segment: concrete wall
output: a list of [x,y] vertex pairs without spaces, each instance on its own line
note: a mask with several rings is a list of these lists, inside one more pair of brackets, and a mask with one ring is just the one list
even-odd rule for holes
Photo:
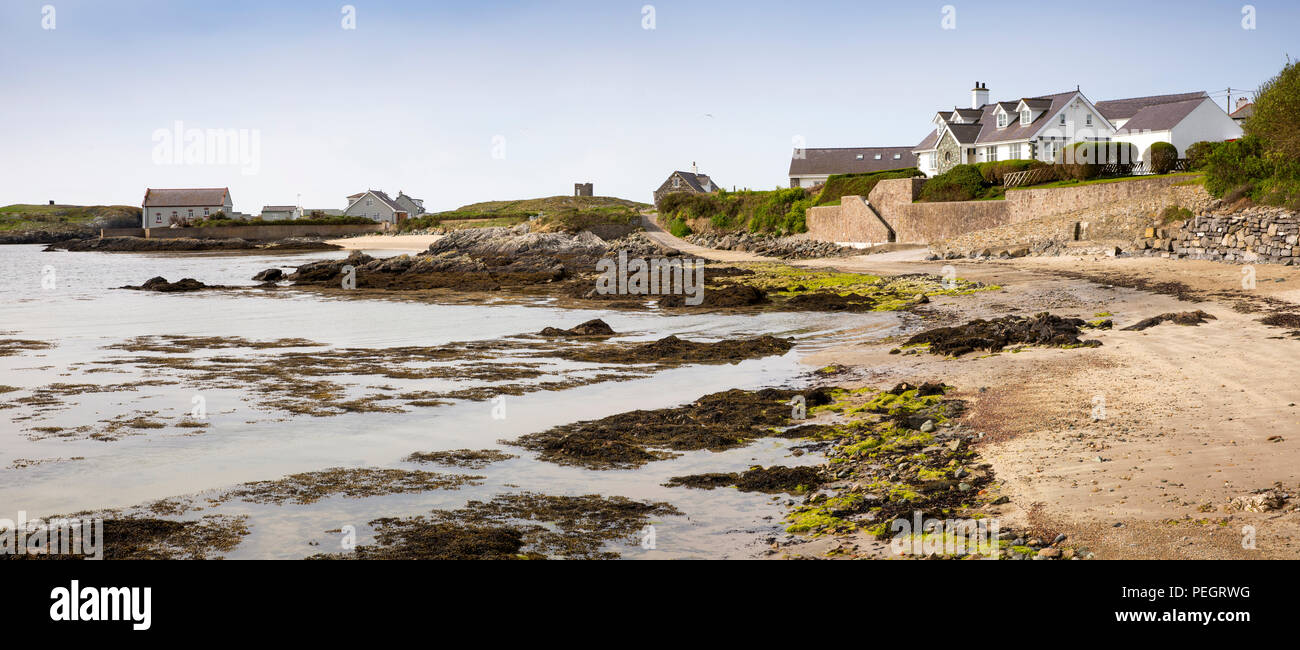
[[240,226],[194,228],[111,229],[101,229],[101,237],[128,236],[143,236],[149,238],[189,238],[212,239],[238,238],[249,240],[275,240],[291,237],[311,237],[336,238],[350,235],[385,231],[392,227],[384,223],[371,224],[333,225],[288,225]]
[[867,200],[875,212],[858,205],[862,197],[843,197],[840,206],[823,206],[809,209],[807,221],[810,238],[841,243],[879,243],[875,222],[881,220],[893,231],[899,243],[930,244],[967,233],[1121,200],[1138,198],[1161,192],[1175,183],[1187,180],[1185,175],[1059,188],[1008,190],[1005,200],[954,202],[915,203],[925,179],[896,179],[879,181]]

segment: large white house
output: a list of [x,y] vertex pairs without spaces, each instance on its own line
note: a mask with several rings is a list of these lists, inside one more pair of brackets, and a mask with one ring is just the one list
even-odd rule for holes
[[410,212],[403,206],[382,191],[376,190],[367,190],[367,191],[347,196],[348,205],[343,214],[349,216],[365,217],[378,221],[396,224],[400,223],[410,216]]
[[1151,143],[1158,141],[1172,142],[1182,155],[1188,145],[1198,141],[1219,141],[1242,137],[1241,129],[1204,91],[1199,92],[1092,102],[1079,90],[991,103],[987,86],[977,81],[971,92],[971,107],[938,112],[932,119],[934,129],[914,149],[920,170],[931,176],[942,173],[957,165],[1012,159],[1035,159],[1050,163],[1067,144],[1084,141],[1132,143],[1143,160],[1148,160]]
[[148,188],[142,202],[142,227],[146,229],[169,227],[174,224],[179,225],[191,220],[205,218],[221,212],[228,216],[234,216],[229,189],[225,188],[154,189]]

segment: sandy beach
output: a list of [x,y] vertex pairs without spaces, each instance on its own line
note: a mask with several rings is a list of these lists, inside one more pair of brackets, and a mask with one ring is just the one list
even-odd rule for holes
[[[1000,260],[923,261],[922,250],[794,262],[800,265],[876,274],[939,273],[951,265],[958,277],[1001,286],[1003,290],[932,299],[927,327],[1043,311],[1090,320],[1108,313],[1116,328],[1088,334],[1103,346],[1085,349],[1042,349],[951,359],[936,355],[890,355],[900,340],[844,344],[804,358],[808,366],[847,365],[870,377],[859,384],[885,388],[899,382],[943,381],[957,388],[953,395],[972,404],[964,423],[986,434],[976,449],[992,466],[1011,502],[994,512],[1010,525],[1069,531],[1070,541],[1108,558],[1253,559],[1300,557],[1300,516],[1291,510],[1262,513],[1228,510],[1231,499],[1280,484],[1290,490],[1300,483],[1300,406],[1300,385],[1294,381],[1300,344],[1287,330],[1258,322],[1266,314],[1300,307],[1300,269],[1276,265],[1254,265],[1255,288],[1243,289],[1243,265],[1155,258],[1047,257]],[[1140,332],[1120,329],[1154,315],[1200,309],[1217,319],[1194,327],[1164,324]],[[692,254],[729,262],[764,260],[746,253],[700,249],[660,231],[651,236]],[[829,537],[806,545],[800,553],[812,557],[846,541]],[[861,532],[853,542],[863,550],[879,544]],[[1164,284],[1163,293],[1124,287]],[[1255,549],[1243,548],[1243,538],[1253,532]]]
[[386,235],[376,234],[374,235],[352,237],[328,240],[326,243],[337,245],[348,250],[387,250],[420,251],[426,250],[430,244],[438,240],[442,235]]

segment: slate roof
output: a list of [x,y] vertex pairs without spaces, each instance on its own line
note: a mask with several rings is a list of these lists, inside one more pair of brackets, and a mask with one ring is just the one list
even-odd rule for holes
[[916,158],[912,151],[913,147],[861,147],[857,148],[811,148],[803,149],[804,158],[791,158],[789,176],[809,175],[865,173],[912,167],[916,166]]
[[1208,94],[1204,91],[1186,93],[1150,96],[1131,98],[1101,101],[1095,103],[1096,109],[1108,120],[1132,118],[1142,109],[1153,106],[1206,98]]
[[358,201],[366,194],[372,194],[382,202],[396,212],[408,212],[406,208],[397,203],[384,192],[374,189],[352,195],[346,198],[354,199],[349,208]]
[[1234,119],[1242,119],[1250,117],[1253,113],[1254,104],[1252,102],[1244,105],[1232,112],[1229,116]]
[[1207,96],[1195,99],[1171,103],[1149,105],[1141,109],[1120,129],[1118,133],[1132,132],[1145,130],[1158,131],[1172,129],[1204,102],[1208,100]]
[[283,205],[279,206],[263,206],[262,211],[265,212],[282,212],[287,211],[291,212],[296,210],[298,206],[288,205]]
[[158,189],[148,188],[142,204],[145,207],[178,207],[201,206],[215,206],[224,205],[229,194],[228,188],[197,188],[175,189]]
[[[977,121],[970,123],[947,123],[960,144],[979,144],[1023,140],[1033,137],[1046,125],[1048,120],[1057,113],[1079,92],[1077,90],[1063,93],[1023,99],[1015,102],[1005,102],[985,104],[979,111],[980,115]],[[1041,113],[1030,124],[1022,126],[1014,112],[1006,127],[998,128],[993,113],[998,105],[1017,104],[1022,100]],[[912,150],[919,151],[933,149],[937,143],[937,134],[933,131]],[[964,114],[974,109],[956,109]]]
[[712,190],[705,190],[705,185],[711,183],[713,188],[717,190],[718,184],[710,179],[708,175],[682,171],[675,171],[674,174],[680,175],[685,182],[695,191],[703,193],[707,193]]

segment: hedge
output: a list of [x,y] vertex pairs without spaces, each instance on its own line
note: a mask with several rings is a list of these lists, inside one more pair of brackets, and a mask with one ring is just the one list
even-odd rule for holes
[[1152,170],[1155,174],[1164,174],[1173,170],[1178,158],[1178,152],[1175,146],[1167,142],[1160,141],[1152,144],[1150,148],[1150,158],[1149,162]]

